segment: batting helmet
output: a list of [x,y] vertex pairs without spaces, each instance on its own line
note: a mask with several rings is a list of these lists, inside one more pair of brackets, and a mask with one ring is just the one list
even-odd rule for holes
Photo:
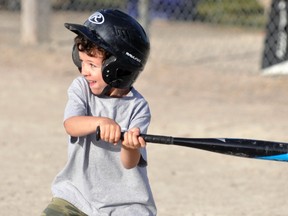
[[[67,23],[65,23],[65,27],[78,35],[82,35],[95,44],[110,53],[111,57],[104,61],[102,68],[102,75],[103,79],[109,86],[117,88],[127,88],[131,87],[133,83],[144,68],[149,55],[150,47],[149,39],[141,25],[132,17],[118,10],[108,9],[104,9],[95,12],[87,19],[83,25]],[[81,68],[81,64],[78,58],[78,50],[74,46],[73,51],[73,60],[77,67]]]

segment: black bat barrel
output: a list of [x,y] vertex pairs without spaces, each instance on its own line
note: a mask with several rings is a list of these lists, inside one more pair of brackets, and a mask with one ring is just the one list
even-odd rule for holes
[[286,154],[288,153],[288,143],[273,142],[269,141],[253,140],[247,139],[223,138],[210,138],[212,139],[200,138],[199,139],[195,138],[191,139],[187,138],[174,138],[174,145],[190,147],[219,153],[237,156],[254,158]]

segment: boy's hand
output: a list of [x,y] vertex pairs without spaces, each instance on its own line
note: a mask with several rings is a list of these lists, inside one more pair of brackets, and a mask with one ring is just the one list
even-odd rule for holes
[[99,123],[100,129],[100,138],[104,141],[111,143],[112,143],[115,145],[120,141],[121,133],[121,129],[119,125],[114,120],[107,118],[102,118],[100,124]]
[[124,133],[124,140],[122,142],[122,146],[127,148],[130,149],[136,149],[147,146],[145,141],[140,135],[140,129],[138,128],[133,128],[128,131]]

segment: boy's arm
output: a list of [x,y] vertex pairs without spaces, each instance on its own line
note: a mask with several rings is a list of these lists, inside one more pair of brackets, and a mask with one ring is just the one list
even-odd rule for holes
[[89,134],[95,133],[96,131],[97,126],[100,126],[101,132],[101,139],[107,142],[117,144],[120,139],[121,135],[121,129],[119,125],[113,120],[105,117],[83,116],[74,116],[69,118],[64,121],[64,126],[67,133],[71,136],[78,137],[85,136]]
[[123,165],[126,169],[130,169],[135,167],[138,165],[141,155],[139,148],[147,146],[145,141],[142,137],[138,136],[140,135],[140,129],[138,128],[132,128],[132,129],[124,133],[124,140],[122,141],[121,154],[121,161]]

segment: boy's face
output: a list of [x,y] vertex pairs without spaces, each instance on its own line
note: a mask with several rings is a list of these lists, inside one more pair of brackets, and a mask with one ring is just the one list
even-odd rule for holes
[[94,57],[89,56],[84,52],[79,51],[79,56],[82,63],[82,68],[81,72],[85,79],[88,81],[90,89],[91,89],[92,93],[96,95],[100,95],[103,91],[104,89],[107,85],[104,81],[102,77],[102,69],[103,59],[102,55],[98,55]]

